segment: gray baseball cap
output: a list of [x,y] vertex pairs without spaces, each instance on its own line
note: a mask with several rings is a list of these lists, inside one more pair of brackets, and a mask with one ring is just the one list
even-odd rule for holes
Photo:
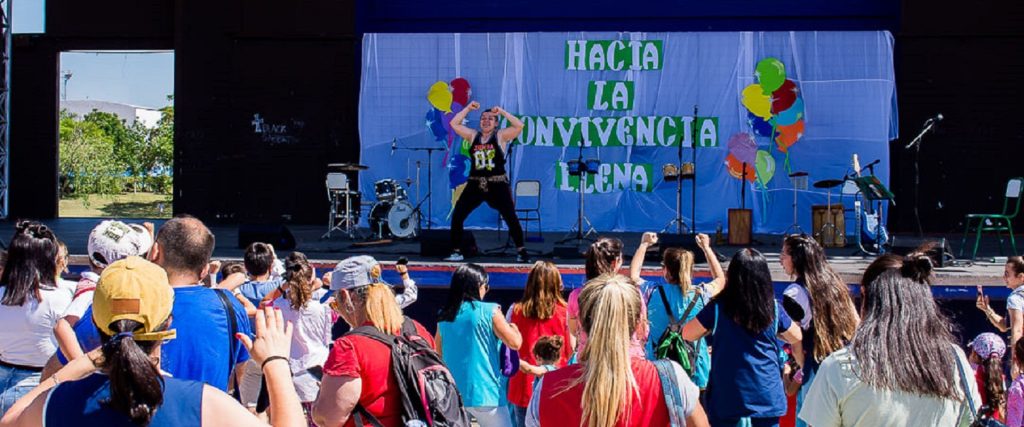
[[379,263],[372,257],[365,255],[348,257],[337,264],[332,272],[330,289],[334,291],[342,289],[349,289],[369,285],[373,283],[381,282],[380,277],[374,275],[373,270]]

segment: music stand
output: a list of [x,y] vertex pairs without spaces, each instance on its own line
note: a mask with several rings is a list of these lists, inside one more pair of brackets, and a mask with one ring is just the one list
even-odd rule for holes
[[[870,175],[851,179],[857,186],[863,196],[868,203],[876,202],[876,212],[879,216],[875,231],[876,237],[876,247],[878,250],[877,256],[885,253],[884,242],[877,241],[882,234],[884,228],[881,214],[881,210],[883,201],[887,201],[891,203],[895,206],[895,196],[877,177],[873,175]],[[858,223],[856,232],[860,234],[859,225]]]

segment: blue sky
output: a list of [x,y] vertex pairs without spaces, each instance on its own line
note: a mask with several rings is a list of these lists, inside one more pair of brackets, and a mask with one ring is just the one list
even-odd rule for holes
[[[104,100],[154,108],[158,108],[167,105],[167,96],[173,94],[174,76],[174,52],[62,52],[60,60],[61,75],[70,70],[71,76],[66,85],[68,100]],[[14,33],[41,33],[45,31],[45,0],[13,0],[12,22]],[[62,97],[64,94],[64,84],[60,81]],[[15,56],[11,61],[18,61]]]

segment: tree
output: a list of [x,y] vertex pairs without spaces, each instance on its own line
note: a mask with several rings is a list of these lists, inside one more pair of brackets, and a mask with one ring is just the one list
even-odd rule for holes
[[122,192],[120,176],[121,172],[114,154],[114,140],[97,121],[79,121],[75,115],[62,109],[60,116],[59,175],[62,194],[117,193]]

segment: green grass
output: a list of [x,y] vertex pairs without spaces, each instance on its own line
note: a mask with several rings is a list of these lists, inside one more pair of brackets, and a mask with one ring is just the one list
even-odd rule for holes
[[167,195],[141,192],[116,195],[97,195],[97,194],[60,199],[59,204],[59,217],[146,218],[170,218],[172,214],[172,195]]

